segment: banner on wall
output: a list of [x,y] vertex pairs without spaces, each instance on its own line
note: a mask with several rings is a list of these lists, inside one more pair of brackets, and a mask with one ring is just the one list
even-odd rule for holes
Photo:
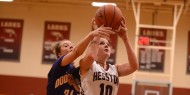
[[[148,71],[154,71],[163,72],[164,68],[164,62],[165,54],[165,50],[157,49],[143,48],[139,48],[139,70]],[[155,29],[145,28],[141,28],[140,31],[139,36],[139,40],[138,44],[140,45],[157,46],[164,46],[167,44],[161,42],[166,41],[166,34],[167,30],[163,29]]]
[[4,19],[0,18],[0,60],[16,61],[20,61],[20,57],[21,43],[22,37],[23,25],[24,21],[19,19]]
[[188,49],[187,62],[187,73],[190,74],[190,30],[188,33],[188,42],[187,40],[188,44]]
[[54,42],[56,42],[60,41],[64,39],[68,39],[69,40],[70,33],[70,29],[71,25],[70,23],[62,22],[46,21],[45,24],[44,31],[44,35],[43,50],[42,63],[49,63],[53,64],[53,63],[57,58],[55,54],[53,53],[52,49],[52,45],[56,43]]

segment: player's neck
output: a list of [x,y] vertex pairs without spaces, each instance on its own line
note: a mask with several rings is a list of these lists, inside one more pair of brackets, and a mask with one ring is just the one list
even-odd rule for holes
[[96,61],[98,65],[99,64],[103,69],[104,67],[104,70],[108,70],[108,64],[107,66],[106,62],[102,62]]

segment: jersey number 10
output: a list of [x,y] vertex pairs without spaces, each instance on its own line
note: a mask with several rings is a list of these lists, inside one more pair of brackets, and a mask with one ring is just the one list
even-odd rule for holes
[[100,86],[100,95],[112,95],[112,90],[114,88],[110,85],[104,85],[104,83],[101,83]]

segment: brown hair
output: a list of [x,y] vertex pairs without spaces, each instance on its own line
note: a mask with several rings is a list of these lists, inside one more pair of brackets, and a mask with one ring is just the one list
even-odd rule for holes
[[65,39],[63,40],[55,43],[57,44],[54,44],[53,49],[53,53],[55,53],[58,59],[59,57],[59,53],[61,52],[60,47],[60,43],[64,41],[67,41],[67,39]]

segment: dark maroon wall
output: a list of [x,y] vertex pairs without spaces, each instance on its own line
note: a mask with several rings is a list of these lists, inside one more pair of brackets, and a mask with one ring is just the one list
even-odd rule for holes
[[[28,77],[12,76],[0,75],[0,94],[17,95],[31,95],[29,94],[38,95],[46,95],[46,91],[47,79],[45,78],[40,78]],[[131,95],[131,93],[132,85],[130,84],[120,84],[119,89],[118,95]],[[173,95],[190,95],[190,89],[182,88],[178,88],[174,87],[173,90]]]

